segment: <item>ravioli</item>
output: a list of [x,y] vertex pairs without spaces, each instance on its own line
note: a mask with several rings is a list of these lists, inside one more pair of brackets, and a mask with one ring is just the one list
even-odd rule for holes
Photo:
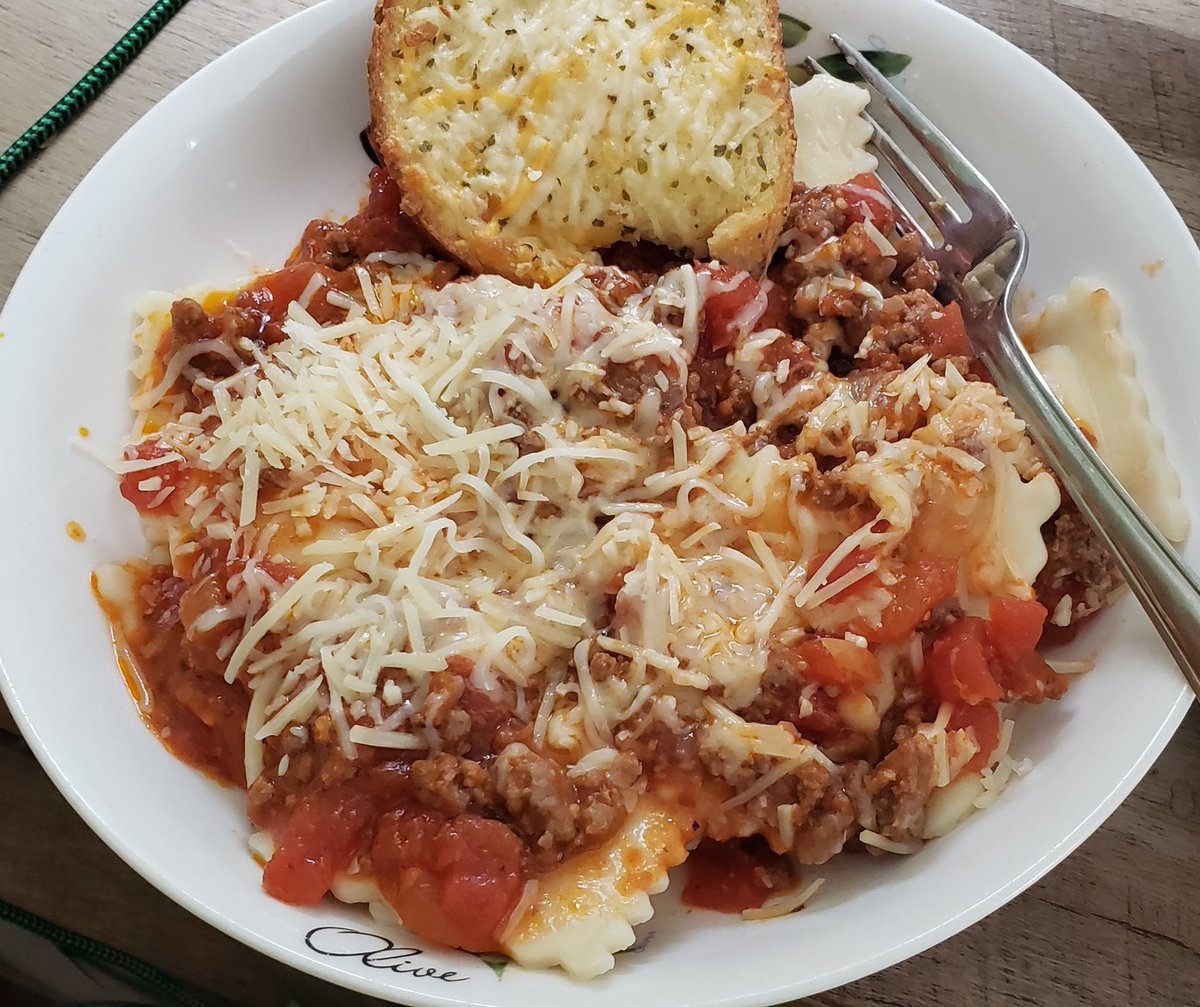
[[1019,328],[1036,364],[1072,418],[1094,437],[1096,449],[1113,473],[1158,528],[1170,541],[1180,543],[1188,536],[1190,520],[1182,502],[1179,478],[1166,453],[1163,436],[1152,420],[1146,393],[1138,379],[1136,357],[1122,333],[1120,311],[1110,292],[1085,279],[1076,279],[1065,294],[1052,298],[1041,315],[1023,320]]
[[668,871],[686,859],[686,845],[695,827],[686,815],[647,799],[633,812],[620,832],[601,848],[568,862],[539,880],[538,899],[508,936],[504,950],[520,965],[533,968],[560,966],[576,979],[592,978],[613,968],[614,953],[630,947],[636,941],[633,927],[650,919],[653,911],[649,896],[663,892],[669,884]]

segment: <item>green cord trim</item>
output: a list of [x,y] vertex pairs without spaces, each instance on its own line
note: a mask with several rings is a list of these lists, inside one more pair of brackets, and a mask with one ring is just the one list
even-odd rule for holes
[[179,10],[185,6],[188,0],[158,0],[71,89],[0,155],[0,191],[4,188],[28,162],[38,154],[52,138],[68,125],[117,77]]
[[70,958],[81,960],[120,974],[137,982],[146,990],[167,999],[179,1007],[220,1007],[223,1001],[194,991],[183,983],[140,959],[63,928],[39,916],[0,900],[0,920],[13,924],[52,944]]

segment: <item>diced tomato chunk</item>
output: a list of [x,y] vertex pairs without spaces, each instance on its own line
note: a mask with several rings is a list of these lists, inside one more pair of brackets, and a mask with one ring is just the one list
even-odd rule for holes
[[982,772],[989,764],[992,756],[999,744],[1001,724],[999,713],[994,706],[979,705],[975,706],[956,706],[947,726],[948,731],[972,729],[980,750],[962,769],[962,773],[973,773]]
[[[788,313],[786,298],[782,289],[770,281],[761,284],[743,271],[724,265],[707,265],[698,268],[709,276],[710,292],[704,303],[704,339],[706,347],[713,351],[722,351],[734,346],[739,336],[747,332],[773,328],[787,328]],[[761,296],[763,300],[763,310],[757,319],[750,321],[751,314],[747,307]]]
[[315,274],[321,273],[326,282],[310,297],[306,309],[316,322],[323,325],[342,320],[345,316],[344,310],[328,303],[327,295],[331,287],[336,289],[338,278],[332,270],[324,269],[312,262],[296,262],[277,271],[263,275],[238,294],[235,302],[238,307],[253,309],[262,316],[260,331],[263,338],[269,343],[284,339],[283,324],[286,320],[289,305],[301,298]]
[[926,676],[938,700],[976,705],[980,703],[1019,699],[1036,704],[1046,699],[1058,699],[1067,691],[1067,679],[1055,672],[1036,649],[1046,619],[1046,610],[1038,602],[996,597],[990,602],[989,620],[973,618],[961,619],[942,630],[926,656]]
[[812,639],[803,642],[796,647],[797,656],[805,663],[804,675],[810,682],[856,690],[878,683],[882,676],[878,660],[872,652],[843,639]]
[[755,328],[759,331],[770,329],[778,329],[789,333],[791,316],[790,311],[790,301],[785,288],[778,283],[769,279],[762,282],[761,286],[767,297],[767,305]]
[[986,624],[984,620],[970,617],[960,619],[944,628],[926,655],[925,671],[938,699],[943,702],[970,705],[999,702],[1003,696],[1000,686],[990,670],[986,642]]
[[345,223],[352,238],[354,253],[361,259],[373,253],[386,251],[403,252],[428,250],[430,243],[415,221],[401,211],[401,191],[385,169],[377,168],[372,170],[370,177],[371,188],[365,210]]
[[380,890],[413,932],[430,941],[475,952],[497,951],[497,938],[517,904],[525,885],[522,844],[507,825],[468,813],[449,820],[425,812],[415,813],[397,808],[382,819],[372,847],[372,861]]
[[888,588],[894,598],[882,612],[879,626],[864,618],[857,618],[850,623],[850,630],[864,637],[871,643],[882,645],[904,641],[926,619],[935,607],[954,593],[957,587],[957,562],[937,557],[924,557],[902,567],[898,572],[898,582]]
[[[181,460],[170,460],[158,465],[123,474],[120,481],[120,494],[142,513],[158,512],[175,513],[181,495],[178,491],[187,478],[187,470]],[[150,460],[167,457],[176,452],[156,437],[139,442],[126,450],[125,456],[126,460]]]
[[[875,558],[874,554],[861,549],[855,549],[838,563],[825,580],[825,584],[832,584],[856,570],[866,566]],[[845,601],[862,594],[879,583],[876,576],[868,574],[828,599],[833,603]],[[830,558],[831,552],[827,551],[818,555],[809,565],[807,573],[810,580]]]
[[989,607],[988,639],[1003,662],[1018,662],[1035,649],[1040,640],[1048,613],[1045,607],[1035,600],[1026,600],[1003,597],[992,598]]
[[922,330],[925,337],[924,343],[933,356],[940,358],[951,356],[969,356],[973,354],[971,343],[966,329],[961,307],[958,302],[951,302],[939,311],[929,315],[922,324]]
[[311,905],[320,901],[328,891],[337,873],[346,869],[357,854],[365,851],[375,813],[371,799],[361,792],[350,789],[333,789],[311,793],[301,801],[276,837],[276,849],[263,874],[263,885],[268,894],[282,901],[298,905]]
[[848,224],[859,223],[869,220],[886,236],[895,228],[895,211],[890,199],[883,190],[881,182],[877,176],[871,173],[862,173],[838,188],[840,194],[847,204],[846,211]]
[[381,217],[401,214],[402,193],[386,168],[374,167],[369,174],[369,192],[366,209],[358,217]]
[[1048,612],[1038,601],[1007,598],[993,598],[990,604],[988,638],[997,660],[997,677],[1007,696],[1036,704],[1046,699],[1058,699],[1067,691],[1067,679],[1055,672],[1035,649],[1042,638]]

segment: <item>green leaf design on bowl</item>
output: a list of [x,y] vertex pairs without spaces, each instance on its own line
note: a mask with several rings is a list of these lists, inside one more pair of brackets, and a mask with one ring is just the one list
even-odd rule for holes
[[787,71],[789,78],[795,86],[800,86],[808,82],[813,77],[813,73],[805,64],[796,64],[788,66]]
[[795,47],[803,42],[811,30],[811,26],[803,21],[792,16],[780,13],[779,17],[782,29],[782,44],[785,49]]
[[[913,58],[909,55],[885,50],[863,50],[864,57],[885,76],[890,78],[901,74],[910,64]],[[849,64],[841,53],[835,53],[817,59],[825,70],[838,79],[850,82],[858,82],[863,79]]]
[[498,979],[502,979],[507,967],[511,964],[511,960],[505,955],[493,953],[481,953],[476,956],[492,970]]

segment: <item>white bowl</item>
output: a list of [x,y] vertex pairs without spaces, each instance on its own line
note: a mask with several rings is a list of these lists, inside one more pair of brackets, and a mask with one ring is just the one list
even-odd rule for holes
[[[387,1000],[527,1007],[555,1004],[757,1005],[817,993],[918,953],[998,908],[1049,870],[1095,830],[1146,772],[1182,718],[1191,697],[1139,610],[1128,602],[1106,616],[1081,643],[1099,654],[1098,666],[1059,703],[1025,711],[1013,747],[1037,765],[990,809],[911,859],[846,859],[829,870],[827,886],[803,913],[761,924],[684,910],[666,894],[636,953],[622,956],[612,975],[583,986],[556,974],[493,969],[479,959],[385,933],[359,910],[331,903],[299,910],[267,898],[247,849],[243,799],[174,760],[141,724],[115,664],[106,626],[89,591],[89,572],[100,563],[139,554],[143,547],[136,519],[107,472],[77,446],[80,426],[91,428],[90,446],[112,455],[130,423],[125,401],[132,300],[143,290],[238,278],[249,268],[281,262],[311,216],[354,210],[369,167],[357,138],[368,117],[363,68],[371,24],[371,0],[330,0],[271,29],[226,55],[170,95],[123,138],[78,187],[32,254],[0,318],[0,450],[6,473],[0,504],[6,558],[0,569],[0,649],[5,697],[46,769],[83,818],[131,865],[178,902],[242,942],[322,978]],[[1200,258],[1179,216],[1137,157],[1083,100],[1031,59],[987,31],[928,0],[785,1],[784,9],[817,26],[808,48],[823,53],[822,33],[836,29],[855,42],[913,54],[903,85],[988,174],[1028,227],[1033,244],[1030,286],[1047,296],[1081,273],[1103,280],[1117,295],[1171,453],[1184,460],[1200,445],[1188,354]],[[67,537],[70,520],[87,529],[83,545]],[[1160,259],[1166,264],[1153,278],[1140,267]],[[394,945],[408,952],[367,953]]]

